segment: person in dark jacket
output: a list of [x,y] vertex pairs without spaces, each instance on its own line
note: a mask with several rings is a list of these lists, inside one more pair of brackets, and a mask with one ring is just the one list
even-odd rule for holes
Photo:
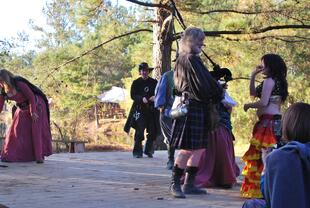
[[[205,38],[204,32],[200,28],[189,27],[183,33],[180,42],[180,52],[175,64],[174,77],[174,82],[177,93],[183,98],[184,102],[188,103],[188,111],[186,115],[175,120],[172,127],[172,143],[175,147],[180,149],[174,163],[172,174],[172,179],[170,185],[170,193],[176,198],[185,198],[185,194],[206,194],[206,191],[193,186],[198,169],[200,158],[208,143],[208,134],[212,129],[212,120],[210,117],[210,106],[214,103],[219,103],[223,95],[223,90],[204,65],[199,56],[202,50],[203,42]],[[183,187],[181,189],[180,180],[185,171],[185,178]]]
[[309,121],[310,113],[310,105],[305,103],[295,103],[290,106],[285,113],[282,120],[282,131],[283,139],[289,143],[280,148],[275,150],[268,155],[266,159],[265,170],[263,180],[261,185],[264,199],[253,199],[245,201],[243,208],[290,208],[294,207],[303,208],[310,208],[310,141],[310,125]]
[[[153,147],[157,132],[157,127],[156,120],[158,120],[158,111],[154,107],[154,98],[155,88],[157,84],[157,81],[149,76],[149,73],[154,69],[149,67],[147,63],[144,62],[139,65],[139,69],[140,77],[133,81],[131,88],[131,97],[133,101],[133,104],[129,114],[129,116],[124,128],[125,132],[129,132],[130,127],[135,128],[134,143],[133,152],[133,156],[137,158],[141,158],[144,154],[151,158],[153,157]],[[142,142],[144,139],[144,133],[145,129],[147,133],[145,145],[143,152],[143,147]]]
[[172,121],[173,121],[170,115],[170,113],[174,100],[174,96],[173,91],[174,87],[173,76],[173,70],[164,73],[161,77],[156,87],[155,92],[155,98],[154,105],[155,103],[155,108],[159,109],[160,113],[160,119],[159,117],[160,123],[161,131],[164,137],[164,141],[167,146],[168,154],[168,160],[166,168],[169,170],[171,170],[174,164],[174,159],[175,149],[171,143],[171,133]]
[[267,207],[278,208],[292,208],[290,207],[306,208],[310,208],[310,130],[310,125],[309,121],[310,113],[310,105],[305,103],[295,103],[288,108],[283,118],[282,133],[284,139],[289,141],[289,143],[279,149],[272,152],[266,159],[265,182],[264,195],[267,203]]

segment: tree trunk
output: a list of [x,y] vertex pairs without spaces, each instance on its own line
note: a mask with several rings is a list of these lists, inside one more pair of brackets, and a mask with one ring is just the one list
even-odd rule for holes
[[[171,56],[172,44],[173,26],[174,28],[173,22],[172,13],[162,8],[158,7],[154,9],[156,23],[153,24],[153,63],[155,68],[153,73],[155,79],[159,80],[162,74],[171,69]],[[156,139],[155,146],[155,150],[162,150],[167,149],[166,145],[163,141],[163,137],[162,134],[159,134]],[[160,0],[160,3],[164,4],[168,4],[170,2],[167,0]],[[158,3],[158,0],[154,0],[154,3]]]
[[[163,73],[171,69],[171,51],[172,47],[173,23],[173,18],[172,13],[162,8],[158,7],[154,9],[156,23],[154,23],[153,28],[153,63],[155,67],[154,71],[154,75],[155,79],[159,79]],[[168,4],[169,1],[165,0],[160,0],[160,3],[164,4]],[[154,3],[158,3],[156,0]]]

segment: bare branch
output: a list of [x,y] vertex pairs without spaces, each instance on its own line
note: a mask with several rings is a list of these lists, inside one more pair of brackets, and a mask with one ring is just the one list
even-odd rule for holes
[[[276,30],[291,29],[310,29],[310,25],[279,25],[275,26],[269,26],[264,28],[258,29],[252,29],[252,31],[239,30],[231,31],[204,31],[205,35],[208,36],[214,36],[214,37],[222,35],[244,35],[257,34],[264,33],[268,31]],[[181,37],[181,33],[178,33],[174,35],[173,40],[176,40],[180,38]]]
[[117,36],[114,37],[92,48],[91,49],[84,52],[78,56],[71,59],[51,69],[50,73],[48,73],[47,77],[51,76],[54,72],[58,70],[62,67],[66,66],[66,65],[75,61],[86,55],[99,48],[108,43],[120,38],[131,35],[136,33],[143,32],[153,32],[152,30],[148,29],[140,29],[133,31]]
[[137,21],[135,22],[148,23],[155,23],[153,24],[160,22],[156,20],[144,20],[142,21]]
[[249,15],[253,15],[265,13],[276,13],[274,12],[278,13],[282,11],[281,10],[277,10],[261,11],[242,11],[227,9],[219,9],[217,10],[212,10],[204,12],[200,11],[197,12],[193,11],[196,13],[204,15],[206,14],[221,13],[233,13]]
[[296,43],[305,42],[305,40],[292,40],[280,38],[276,38],[274,39],[278,40],[289,43]]
[[276,13],[280,15],[282,15],[287,18],[292,19],[301,23],[302,24],[304,24],[304,21],[308,21],[305,19],[298,19],[294,17],[284,14],[283,10],[276,10],[258,11],[242,11],[230,9],[216,9],[218,10],[202,11],[184,10],[185,11],[198,14],[204,15],[208,15],[216,13],[232,13],[246,15],[252,15],[265,14]]
[[164,4],[158,3],[160,4],[148,3],[135,0],[126,0],[126,1],[136,4],[147,7],[156,7],[163,8],[167,10],[171,11],[171,8],[168,6]]
[[310,25],[279,25],[277,26],[269,26],[261,29],[255,30],[254,28],[253,32],[254,34],[263,33],[271,30],[275,30],[290,29],[310,29]]
[[64,140],[64,137],[62,132],[61,129],[57,123],[53,121],[53,123],[57,129],[59,133],[61,138],[59,139]]
[[308,20],[303,19],[298,19],[292,16],[285,14],[286,13],[281,13],[279,12],[278,14],[283,16],[289,19],[295,20],[296,21],[303,25],[306,24],[303,22]]
[[0,44],[4,45],[8,45],[9,47],[13,47],[11,43],[10,43],[6,40],[0,40]]
[[[272,39],[281,40],[281,41],[293,43],[304,42],[310,41],[310,38],[297,36],[271,36],[253,37],[237,38],[233,38],[221,36],[220,37],[230,41],[255,41],[267,39]],[[291,39],[294,38],[296,39]]]
[[[250,78],[244,77],[237,77],[235,78],[234,78],[230,81],[243,80],[250,80]],[[261,81],[255,80],[255,82],[261,83]]]
[[[238,35],[243,33],[240,31],[204,31],[205,35],[208,36],[220,36],[222,34],[227,34],[225,35],[234,34]],[[178,33],[175,33],[173,38],[171,39],[173,40],[177,40],[181,38],[181,36],[182,32]]]
[[101,1],[100,1],[98,5],[97,5],[93,8],[88,11],[91,13],[96,13],[100,8],[101,7],[105,5],[103,3],[105,2]]

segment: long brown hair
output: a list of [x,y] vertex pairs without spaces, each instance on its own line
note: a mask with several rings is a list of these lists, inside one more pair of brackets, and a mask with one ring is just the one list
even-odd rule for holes
[[269,70],[268,69],[268,74],[267,76],[273,78],[271,79],[276,79],[280,81],[281,85],[281,98],[283,103],[286,99],[288,95],[288,85],[286,77],[287,75],[287,67],[282,57],[276,54],[265,54],[261,59]]
[[0,69],[0,80],[1,80],[6,83],[9,87],[16,90],[16,85],[14,79],[15,76],[9,71],[5,69]]
[[310,105],[306,103],[300,103],[295,103],[290,106],[285,113],[282,119],[282,134],[284,139],[290,141],[294,140],[299,142],[304,143],[310,142],[310,124],[309,120],[310,116]]

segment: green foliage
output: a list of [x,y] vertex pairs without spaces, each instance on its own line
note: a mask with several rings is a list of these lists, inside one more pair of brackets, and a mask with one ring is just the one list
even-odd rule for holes
[[[153,12],[142,7],[134,8],[117,7],[112,6],[112,1],[92,0],[53,0],[48,2],[44,11],[46,15],[49,28],[39,28],[33,24],[33,28],[44,33],[45,37],[38,42],[39,52],[27,51],[23,53],[12,53],[9,46],[2,41],[0,47],[0,66],[5,67],[15,73],[26,77],[35,84],[41,87],[52,100],[52,120],[58,124],[66,137],[79,137],[90,116],[90,110],[97,101],[96,96],[114,86],[125,87],[129,96],[131,82],[138,77],[137,65],[144,61],[152,65],[153,34],[145,32],[127,36],[113,41],[62,67],[54,68],[73,58],[118,35],[140,28],[152,28],[149,20],[153,20]],[[255,41],[248,41],[254,36],[246,35],[207,37],[205,51],[214,61],[224,67],[230,68],[234,78],[247,77],[256,65],[260,64],[260,57],[267,53],[277,53],[283,57],[288,66],[289,96],[288,100],[283,107],[283,111],[292,103],[297,101],[310,102],[309,69],[310,64],[309,31],[294,29],[268,32],[254,37],[259,38],[265,35],[281,35],[282,39],[261,38]],[[305,0],[296,1],[246,0],[231,1],[223,0],[177,0],[176,3],[184,19],[185,24],[200,27],[207,31],[224,30],[238,30],[248,31],[272,25],[291,24],[309,24],[309,6]],[[229,83],[229,93],[238,102],[238,106],[233,109],[232,118],[236,144],[242,146],[250,139],[253,126],[257,119],[254,110],[244,113],[243,104],[251,101],[248,90],[249,81],[240,79]],[[250,15],[230,12],[214,12],[207,14],[198,13],[224,9],[239,11],[258,12]],[[128,112],[132,102],[130,98],[120,105]],[[13,46],[22,45],[26,39],[25,35],[19,40],[15,40]],[[181,27],[175,22],[177,32],[182,32]],[[207,66],[212,69],[208,60],[203,58]],[[303,39],[295,37],[309,37]],[[296,36],[288,39],[287,36]]]
[[[212,59],[221,66],[231,69],[234,78],[243,77],[248,78],[251,72],[260,62],[260,57],[267,53],[275,53],[281,55],[287,64],[288,68],[289,97],[282,109],[283,113],[291,103],[300,101],[309,103],[309,92],[310,88],[309,83],[310,69],[309,56],[310,58],[309,40],[293,41],[289,38],[276,39],[268,38],[255,41],[245,41],[253,36],[242,35],[236,36],[223,36],[221,37],[207,37],[205,42],[206,46],[204,50]],[[221,30],[241,30],[248,31],[269,26],[288,24],[300,24],[302,20],[304,24],[309,24],[309,7],[306,1],[270,1],[266,0],[254,1],[243,0],[235,1],[224,1],[203,0],[191,1],[182,0],[177,1],[178,7],[181,11],[186,25],[190,25],[200,27],[206,31]],[[242,110],[244,104],[252,101],[249,95],[249,81],[239,79],[229,83],[229,94],[238,102],[238,106],[234,108],[232,115],[232,119],[236,141],[236,145],[244,149],[245,145],[251,137],[253,125],[257,120],[254,109],[246,113]],[[309,33],[305,30],[293,30],[291,29],[268,32],[266,34],[271,36],[275,35],[305,37],[309,37]],[[249,15],[240,13],[228,12],[216,12],[205,15],[197,14],[200,12],[206,12],[225,9],[228,10],[252,12],[257,12],[257,14]],[[206,64],[212,69],[210,62],[204,56],[203,58]],[[260,34],[255,37],[261,37],[265,34]],[[230,40],[235,38],[235,42]]]

